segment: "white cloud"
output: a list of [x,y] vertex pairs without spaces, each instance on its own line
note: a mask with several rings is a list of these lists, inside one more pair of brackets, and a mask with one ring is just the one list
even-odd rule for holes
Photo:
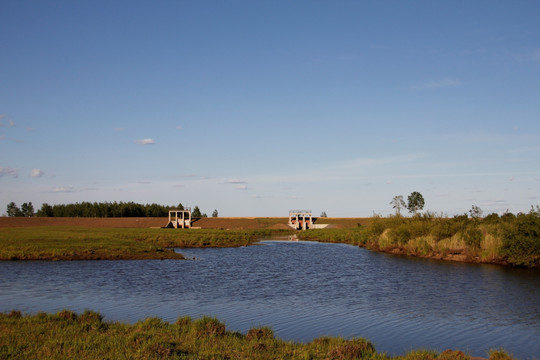
[[52,190],[53,193],[72,193],[77,191],[74,186],[70,185],[69,186],[53,187]]
[[16,178],[18,177],[18,171],[15,169],[11,168],[7,167],[9,168],[0,167],[0,177],[6,176],[10,176]]
[[416,90],[427,89],[433,89],[449,87],[457,87],[462,85],[461,81],[454,79],[442,79],[444,80],[430,81],[429,81],[419,85],[412,86],[412,88]]
[[246,190],[248,189],[247,185],[238,185],[234,188],[237,190]]
[[44,172],[42,170],[38,169],[32,169],[31,173],[30,174],[31,177],[38,178],[43,176],[44,174]]
[[155,141],[153,139],[149,138],[145,138],[145,139],[136,140],[136,143],[142,145],[156,144],[155,143]]

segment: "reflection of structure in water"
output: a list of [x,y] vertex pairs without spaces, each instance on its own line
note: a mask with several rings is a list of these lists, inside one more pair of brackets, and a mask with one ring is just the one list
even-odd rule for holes
[[165,228],[191,228],[192,221],[191,212],[191,208],[187,208],[183,210],[169,210],[169,221]]

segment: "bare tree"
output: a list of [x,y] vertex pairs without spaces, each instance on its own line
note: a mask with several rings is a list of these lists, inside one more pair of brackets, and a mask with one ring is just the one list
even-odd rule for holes
[[397,195],[399,196],[394,196],[394,197],[390,203],[396,211],[396,215],[399,216],[401,215],[401,210],[407,207],[405,203],[402,195]]

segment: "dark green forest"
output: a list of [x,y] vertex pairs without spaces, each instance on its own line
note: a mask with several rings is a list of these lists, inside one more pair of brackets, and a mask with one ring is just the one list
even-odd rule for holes
[[[170,209],[185,209],[181,203],[175,206],[171,206],[156,204],[141,204],[133,202],[85,202],[70,204],[63,204],[51,205],[44,203],[39,210],[35,211],[31,202],[22,204],[20,208],[13,202],[7,204],[7,216],[14,217],[30,217],[34,216],[43,217],[167,217]],[[196,205],[192,212],[194,217],[206,217],[206,214],[201,213],[200,208]],[[217,216],[217,210],[214,210],[213,216]]]

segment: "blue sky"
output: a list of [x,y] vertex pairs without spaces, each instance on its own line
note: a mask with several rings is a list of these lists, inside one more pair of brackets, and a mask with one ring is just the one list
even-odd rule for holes
[[464,213],[477,204],[484,212],[525,211],[540,203],[540,3],[536,1],[50,1],[21,1],[0,2],[0,215],[9,203],[32,202],[37,211],[42,203],[57,204],[87,201],[132,201],[143,203],[198,205],[208,215],[216,208],[221,216],[286,216],[289,209],[301,208],[342,218],[392,213],[391,198],[417,191],[424,195],[427,210],[451,216]]

